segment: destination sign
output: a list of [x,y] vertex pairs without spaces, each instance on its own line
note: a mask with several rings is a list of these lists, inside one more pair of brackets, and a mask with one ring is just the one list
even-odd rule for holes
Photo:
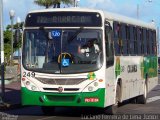
[[32,13],[28,14],[25,23],[25,27],[98,27],[102,26],[102,20],[100,14],[95,12],[43,12],[39,13]]

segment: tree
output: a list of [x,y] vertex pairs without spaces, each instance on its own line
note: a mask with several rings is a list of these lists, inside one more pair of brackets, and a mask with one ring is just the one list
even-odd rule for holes
[[54,7],[52,8],[60,8],[60,5],[61,3],[66,4],[68,5],[73,3],[73,0],[34,0],[34,3],[40,6],[44,6],[46,9],[52,6]]
[[[6,30],[4,32],[4,50],[5,60],[6,64],[9,64],[10,60],[11,50],[11,25],[7,25]],[[15,51],[19,48],[21,47],[22,35],[20,35],[20,39],[18,44],[17,42],[16,45],[14,43],[13,47],[13,51]],[[14,30],[18,28],[18,24],[14,24]],[[23,23],[24,22],[20,23],[20,29],[22,29]]]
[[[20,29],[24,28],[23,27],[24,22],[21,22],[19,26]],[[18,23],[17,23],[13,25],[13,28],[16,29],[18,28]],[[11,29],[11,25],[7,25],[6,30],[10,30]]]

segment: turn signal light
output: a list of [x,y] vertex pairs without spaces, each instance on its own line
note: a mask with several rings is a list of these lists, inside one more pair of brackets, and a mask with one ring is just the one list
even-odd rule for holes
[[99,79],[99,82],[103,82],[103,79]]
[[22,81],[25,81],[25,78],[22,78]]

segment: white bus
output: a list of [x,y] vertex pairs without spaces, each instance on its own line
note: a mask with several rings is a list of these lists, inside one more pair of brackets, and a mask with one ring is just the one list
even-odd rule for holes
[[57,9],[48,9],[29,12],[26,18],[24,26],[21,74],[22,105],[35,105],[41,106],[44,113],[46,114],[53,113],[55,107],[63,106],[88,107],[95,107],[102,108],[106,114],[115,114],[118,107],[118,104],[126,100],[133,99],[138,103],[146,103],[147,94],[152,88],[156,86],[158,82],[157,69],[157,52],[156,27],[151,23],[146,23],[130,18],[107,12],[96,10],[77,8],[62,8]]

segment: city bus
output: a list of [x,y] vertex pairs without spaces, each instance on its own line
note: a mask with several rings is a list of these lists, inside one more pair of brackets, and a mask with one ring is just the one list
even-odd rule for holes
[[155,25],[152,23],[146,23],[135,19],[104,11],[84,8],[59,8],[57,9],[49,9],[33,11],[29,12],[26,17],[23,30],[21,77],[21,82],[22,104],[25,105],[32,105],[41,106],[42,110],[45,114],[54,114],[55,107],[79,107],[83,108],[87,107],[96,108],[103,110],[105,114],[115,114],[121,102],[132,99],[137,103],[145,104],[147,101],[147,93],[155,87],[158,83],[158,61],[157,52],[156,29]]

